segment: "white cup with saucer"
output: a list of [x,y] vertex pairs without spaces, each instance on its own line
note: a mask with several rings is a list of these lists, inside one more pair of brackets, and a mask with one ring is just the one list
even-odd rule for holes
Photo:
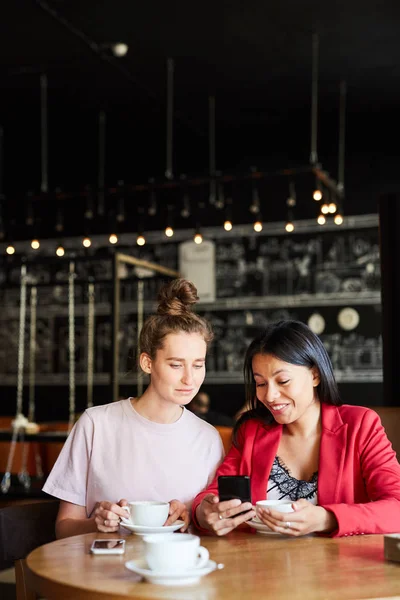
[[127,517],[131,524],[135,526],[154,527],[162,527],[168,518],[170,506],[168,502],[150,501],[132,501],[127,503],[129,504],[123,507],[127,512]]
[[209,551],[204,547],[200,546],[200,538],[194,535],[183,533],[172,533],[168,534],[148,535],[143,538],[144,544],[145,557],[149,568],[153,571],[164,573],[174,573],[179,572],[183,573],[189,570],[200,569],[206,566],[209,561]]
[[[277,511],[283,513],[289,513],[294,512],[292,506],[293,502],[292,500],[278,499],[274,499],[272,500],[264,500],[256,502],[256,513],[258,513],[257,508],[269,508]],[[261,521],[257,515],[253,520],[256,522],[261,523]]]

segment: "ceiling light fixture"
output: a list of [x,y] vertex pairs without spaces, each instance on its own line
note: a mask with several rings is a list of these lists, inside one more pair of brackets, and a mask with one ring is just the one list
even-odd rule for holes
[[285,230],[290,233],[294,231],[294,224],[290,221],[288,222],[287,222],[285,226]]
[[327,205],[326,203],[321,206],[321,213],[325,215],[329,213],[329,208],[328,203]]
[[90,247],[92,243],[90,238],[88,237],[84,237],[82,241],[82,243],[85,248],[89,248]]
[[231,231],[233,227],[232,222],[229,220],[225,220],[224,225],[225,232],[226,231]]
[[326,223],[326,219],[324,215],[322,214],[320,214],[317,219],[318,224],[320,225],[324,225]]
[[120,42],[111,45],[111,49],[113,53],[116,57],[122,57],[126,55],[129,49],[129,47],[126,43]]
[[63,257],[65,253],[65,251],[62,245],[59,245],[56,250],[56,255],[59,257]]
[[194,242],[199,245],[200,244],[203,242],[203,237],[201,233],[200,232],[196,232],[193,239],[194,239]]
[[263,226],[261,220],[258,220],[254,222],[253,228],[255,232],[261,232],[263,228]]
[[296,205],[297,200],[297,196],[295,186],[293,181],[289,181],[289,195],[286,201],[287,207],[288,207],[287,212],[287,221],[285,226],[285,230],[289,233],[293,232],[295,228],[293,221],[294,220],[293,215],[294,210],[293,210]]
[[322,191],[318,188],[314,190],[313,195],[313,199],[316,201],[320,201],[322,198]]
[[38,250],[40,247],[40,243],[38,239],[33,239],[31,242],[31,248],[35,250]]
[[334,221],[336,225],[342,225],[343,221],[344,220],[342,215],[339,213],[337,213],[334,218]]
[[6,249],[6,253],[9,255],[13,255],[15,252],[15,247],[11,244],[9,244]]
[[137,237],[136,241],[137,245],[142,246],[144,246],[146,242],[144,235],[140,234]]
[[113,245],[115,245],[118,241],[118,237],[115,233],[111,233],[109,237],[109,243]]
[[337,205],[333,202],[331,203],[330,203],[328,207],[329,213],[334,214],[337,210]]
[[174,233],[174,231],[172,227],[171,226],[167,226],[165,230],[165,235],[168,237],[173,237]]

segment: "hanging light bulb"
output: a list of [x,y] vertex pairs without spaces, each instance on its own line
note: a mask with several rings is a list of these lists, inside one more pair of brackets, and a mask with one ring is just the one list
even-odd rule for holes
[[288,222],[287,222],[285,226],[285,230],[290,233],[294,231],[294,224],[290,221]]
[[145,237],[141,234],[137,237],[136,241],[137,245],[142,246],[144,246],[146,242]]
[[322,193],[320,189],[315,189],[313,193],[313,199],[316,201],[320,201],[322,198]]
[[343,216],[339,213],[337,213],[334,218],[334,221],[336,225],[341,225],[343,222]]
[[168,237],[172,237],[174,235],[174,231],[172,227],[171,226],[167,226],[165,230],[165,235]]
[[194,236],[194,242],[199,245],[200,244],[203,242],[203,237],[200,232],[196,232],[196,234]]
[[84,237],[82,241],[82,243],[85,248],[89,248],[90,247],[92,243],[90,238],[88,237]]
[[31,245],[32,249],[37,250],[40,248],[40,243],[38,239],[34,239],[31,241]]
[[326,223],[326,219],[324,215],[322,214],[320,214],[317,219],[318,224],[320,225],[324,225]]
[[15,252],[15,246],[14,248],[13,244],[9,244],[6,249],[6,253],[9,255],[13,255]]
[[329,213],[334,214],[336,212],[337,208],[336,204],[333,202],[331,203],[330,203],[328,207],[329,211]]
[[225,220],[224,225],[224,229],[227,231],[231,231],[233,227],[232,222],[229,220]]
[[329,211],[329,207],[328,204],[323,204],[321,207],[321,213],[325,215],[326,213],[327,215]]
[[65,251],[62,245],[59,245],[56,250],[56,255],[59,257],[63,257],[65,253]]
[[253,227],[255,232],[261,232],[263,228],[262,222],[260,220],[256,220],[258,221],[255,221]]
[[118,242],[118,237],[115,233],[111,233],[109,237],[109,243],[114,245],[115,244]]
[[111,45],[111,48],[113,55],[119,58],[125,56],[127,53],[129,48],[127,44],[122,42],[118,42]]

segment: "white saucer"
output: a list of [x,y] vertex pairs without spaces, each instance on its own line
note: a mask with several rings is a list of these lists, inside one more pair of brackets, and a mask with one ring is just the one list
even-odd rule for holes
[[176,521],[174,524],[167,526],[161,526],[157,527],[151,526],[145,526],[133,525],[131,521],[121,516],[121,525],[125,528],[129,530],[133,533],[137,535],[142,535],[164,533],[171,533],[179,529],[184,525],[184,521],[180,520]]
[[265,535],[283,536],[284,538],[283,534],[277,533],[279,532],[272,531],[269,527],[262,523],[253,519],[246,521],[246,524],[253,528],[257,530],[258,533]]
[[209,560],[204,567],[191,569],[179,572],[166,572],[150,570],[144,557],[143,559],[131,560],[125,563],[126,568],[139,575],[151,583],[163,585],[169,585],[180,586],[198,583],[201,577],[210,573],[218,568],[219,569],[223,567],[222,565],[217,565],[216,561]]

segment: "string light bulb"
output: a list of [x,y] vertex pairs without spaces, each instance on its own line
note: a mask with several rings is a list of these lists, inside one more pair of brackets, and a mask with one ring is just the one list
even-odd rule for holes
[[329,213],[333,214],[337,211],[337,207],[335,203],[333,201],[331,204],[330,202],[328,209],[329,207]]
[[65,253],[63,246],[58,246],[56,250],[56,255],[59,257],[63,257]]
[[326,223],[326,219],[324,215],[322,214],[320,214],[317,219],[318,224],[320,225],[324,225]]
[[329,208],[328,204],[323,204],[321,207],[321,213],[325,215],[329,213]]
[[38,239],[33,239],[31,242],[31,248],[35,250],[38,250],[40,247],[40,243]]
[[142,246],[144,246],[146,242],[145,237],[142,235],[138,235],[137,239],[136,240],[137,245]]
[[115,233],[111,233],[109,237],[109,243],[115,245],[118,241],[118,237]]
[[171,226],[167,226],[169,227],[166,227],[165,231],[165,235],[170,238],[171,237],[174,235],[174,231],[172,227]]
[[316,201],[320,201],[322,198],[322,194],[321,190],[317,189],[315,189],[313,193],[313,199]]
[[84,239],[83,237],[82,243],[85,248],[89,248],[90,247],[92,243],[90,238],[89,237],[85,237]]
[[334,218],[334,221],[336,225],[341,225],[343,222],[343,216],[339,213],[337,213]]
[[258,221],[255,222],[253,226],[255,232],[261,232],[263,228],[262,222],[258,220]]
[[290,233],[294,231],[295,228],[293,223],[291,222],[287,222],[285,226],[285,230]]
[[197,232],[194,237],[194,242],[199,245],[200,244],[203,242],[203,235],[202,237],[201,233]]
[[226,231],[231,231],[233,227],[232,222],[229,220],[225,220],[224,225],[225,232]]
[[9,255],[13,255],[15,252],[15,247],[11,244],[9,244],[6,249],[6,253]]

